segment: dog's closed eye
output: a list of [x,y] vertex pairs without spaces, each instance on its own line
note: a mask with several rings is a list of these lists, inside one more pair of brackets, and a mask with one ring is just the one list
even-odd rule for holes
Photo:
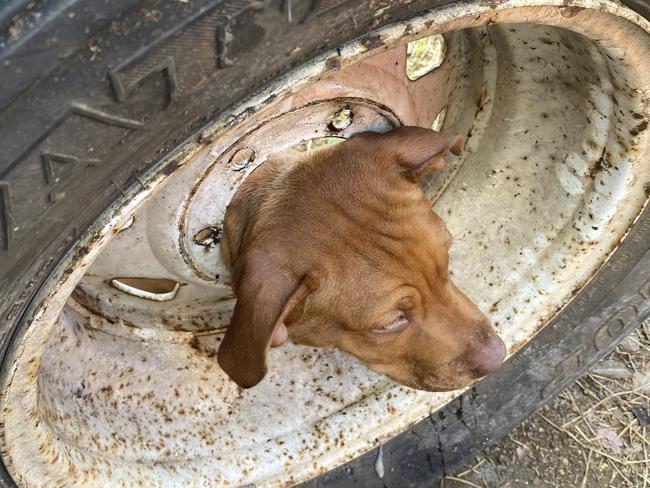
[[409,320],[407,316],[402,313],[398,317],[383,325],[372,329],[373,332],[379,334],[385,334],[396,333],[405,329],[409,324]]

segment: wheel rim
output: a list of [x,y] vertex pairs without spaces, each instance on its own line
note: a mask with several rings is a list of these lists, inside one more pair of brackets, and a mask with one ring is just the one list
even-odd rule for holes
[[[425,190],[456,238],[450,257],[455,281],[489,315],[511,353],[520,347],[580,289],[613,251],[648,200],[644,184],[648,179],[647,104],[650,82],[640,63],[649,55],[648,24],[637,15],[613,3],[529,6],[524,1],[491,8],[472,5],[440,9],[378,31],[371,42],[353,42],[296,70],[204,130],[202,143],[186,143],[135,189],[114,205],[60,266],[34,304],[28,325],[17,334],[3,373],[4,459],[11,474],[24,485],[191,484],[280,484],[310,478],[364,452],[444,405],[458,393],[431,394],[400,387],[338,352],[288,345],[271,352],[271,373],[259,387],[244,393],[225,378],[213,357],[233,306],[227,272],[218,260],[219,225],[227,202],[243,179],[269,155],[316,136],[347,136],[363,130],[384,130],[399,124],[431,126],[439,113],[446,111],[445,126],[467,134],[466,153],[425,184]],[[444,31],[449,49],[442,66],[412,82],[405,76],[407,41]],[[353,120],[335,129],[333,119],[350,109]]]

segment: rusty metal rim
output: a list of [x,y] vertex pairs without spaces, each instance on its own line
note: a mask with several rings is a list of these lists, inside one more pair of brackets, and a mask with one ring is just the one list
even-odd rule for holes
[[[100,252],[102,248],[128,221],[140,205],[153,194],[154,190],[168,179],[172,171],[160,171],[164,168],[179,169],[204,149],[202,145],[190,142],[183,145],[173,154],[160,163],[145,181],[146,189],[132,188],[101,217],[91,230],[69,254],[39,293],[27,316],[30,324],[54,321],[74,286],[81,278],[85,270]],[[205,142],[215,138],[220,131],[233,126],[252,116],[248,108],[259,109],[267,104],[289,84],[284,80],[268,91],[241,106],[236,112],[243,115],[231,119],[223,118],[203,132]],[[438,10],[435,14],[425,14],[421,20],[420,27],[428,20],[452,18],[461,13],[467,17],[477,14],[487,16],[479,22],[488,22],[487,17],[494,16],[516,6],[527,6],[530,2],[506,2],[495,9],[481,8],[474,5],[465,7],[453,7]],[[342,455],[340,453],[321,456],[329,459],[314,467],[300,470],[289,478],[287,473],[279,474],[272,483],[281,483],[289,479],[303,479],[319,471],[338,464],[372,446],[367,440],[364,445]],[[648,32],[648,24],[629,10],[609,2],[604,5],[593,2],[556,2],[555,6],[559,8],[570,8],[575,6],[600,9],[615,14],[641,26]],[[329,53],[295,75],[295,80],[305,84],[327,70],[327,59],[335,54]],[[350,63],[367,54],[360,43],[352,43],[341,50],[345,60],[346,52],[350,57]],[[390,45],[404,33],[397,33],[403,25],[399,24],[380,31]],[[3,374],[3,392],[12,386],[15,371],[5,367]],[[22,347],[35,332],[32,328],[23,328],[13,339],[23,340]],[[6,356],[16,368],[19,352],[14,346]],[[381,435],[389,436],[404,428],[404,424],[398,422]],[[418,34],[409,33],[410,39]],[[16,467],[9,464],[11,471]],[[408,421],[414,422],[417,418]]]

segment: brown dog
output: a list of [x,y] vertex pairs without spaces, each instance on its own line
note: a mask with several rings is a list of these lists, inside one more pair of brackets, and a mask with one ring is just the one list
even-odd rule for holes
[[451,282],[448,273],[448,249],[452,239],[442,220],[432,211],[431,204],[417,184],[421,177],[444,166],[443,153],[447,150],[459,155],[461,139],[418,127],[402,127],[385,134],[363,133],[337,145],[319,149],[299,160],[269,160],[249,175],[226,210],[222,256],[230,268],[237,301],[231,322],[217,355],[221,368],[241,387],[254,387],[266,374],[269,347],[283,343],[289,336],[294,343],[322,347],[336,347],[359,358],[370,367],[410,387],[438,391],[460,388],[501,366],[506,347],[477,307]]

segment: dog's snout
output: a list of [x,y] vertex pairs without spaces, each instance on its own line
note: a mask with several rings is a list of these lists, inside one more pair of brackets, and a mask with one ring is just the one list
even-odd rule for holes
[[477,378],[485,376],[497,370],[503,363],[506,353],[506,348],[504,343],[498,335],[493,335],[490,340],[477,346],[472,353],[468,360],[470,364],[470,368]]

